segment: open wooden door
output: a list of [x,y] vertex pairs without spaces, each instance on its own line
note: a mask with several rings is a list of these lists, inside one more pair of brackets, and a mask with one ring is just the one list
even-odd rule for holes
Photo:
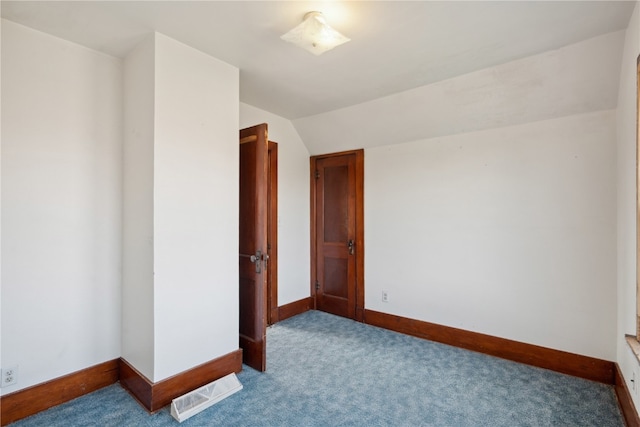
[[268,131],[266,123],[240,130],[240,195],[239,218],[239,333],[240,346],[243,350],[243,363],[259,371],[266,371],[266,331],[267,319],[266,315],[267,291],[267,244],[268,150]]

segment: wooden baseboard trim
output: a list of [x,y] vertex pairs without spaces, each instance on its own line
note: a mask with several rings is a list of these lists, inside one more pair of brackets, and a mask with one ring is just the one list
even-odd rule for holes
[[546,369],[611,385],[614,385],[614,362],[604,360],[497,337],[431,323],[402,317],[370,310],[365,310],[365,323],[402,333],[482,353]]
[[279,321],[281,321],[294,316],[305,312],[310,310],[312,305],[312,297],[309,297],[278,307],[279,317]]
[[58,405],[117,382],[118,378],[118,358],[39,384],[0,397],[0,425],[4,426],[8,424],[35,414],[52,407]]
[[640,418],[634,404],[630,393],[619,366],[616,362],[615,365],[615,382],[614,387],[617,399],[627,427],[640,427]]
[[152,406],[152,401],[153,383],[131,365],[124,359],[120,357],[119,364],[119,373],[120,385],[145,408],[149,411]]
[[239,349],[225,355],[156,383],[150,381],[123,359],[120,364],[120,381],[122,386],[134,396],[138,402],[150,412],[154,412],[169,404],[173,399],[231,373],[239,373],[242,369],[242,350]]

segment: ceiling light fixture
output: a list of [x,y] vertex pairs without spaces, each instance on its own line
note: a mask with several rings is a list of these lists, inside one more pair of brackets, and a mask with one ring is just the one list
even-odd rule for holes
[[351,40],[328,25],[322,13],[315,11],[304,14],[303,22],[285,34],[281,36],[281,39],[299,46],[316,55],[319,55]]

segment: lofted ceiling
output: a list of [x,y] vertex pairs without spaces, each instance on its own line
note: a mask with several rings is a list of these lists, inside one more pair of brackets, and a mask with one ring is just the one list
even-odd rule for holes
[[[394,120],[385,121],[385,140],[380,140],[380,130],[373,126],[369,135],[360,123],[371,122],[367,113],[372,109],[379,114],[403,116],[398,110],[398,96],[418,97],[414,105],[423,105],[444,82],[508,64],[611,33],[621,32],[603,45],[599,43],[595,50],[614,62],[636,1],[628,1],[250,1],[3,1],[1,5],[4,18],[121,58],[150,33],[157,31],[240,68],[240,101],[291,120],[312,153],[344,148],[402,142],[408,138],[425,137],[470,130],[464,126],[430,133],[393,129]],[[321,10],[331,25],[353,40],[318,57],[281,40],[280,36],[299,23],[306,11]],[[598,75],[614,82],[605,84],[603,100],[590,101],[593,109],[611,108],[611,85],[616,87],[618,70],[598,71]],[[352,142],[334,147],[325,143],[341,135],[350,136]],[[413,121],[399,120],[406,127],[419,127],[420,118]],[[519,117],[515,122],[546,117],[534,114],[531,118]],[[488,122],[473,128],[489,127]]]

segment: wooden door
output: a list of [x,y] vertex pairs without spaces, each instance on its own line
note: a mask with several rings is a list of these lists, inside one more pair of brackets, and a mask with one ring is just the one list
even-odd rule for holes
[[311,161],[312,181],[312,261],[312,292],[316,309],[352,319],[363,320],[364,296],[363,263],[364,259],[363,196],[363,150],[313,157]]
[[259,371],[266,371],[266,323],[267,277],[265,270],[267,266],[267,247],[268,147],[267,124],[262,124],[240,131],[240,188],[239,223],[239,344],[243,351],[243,363]]

